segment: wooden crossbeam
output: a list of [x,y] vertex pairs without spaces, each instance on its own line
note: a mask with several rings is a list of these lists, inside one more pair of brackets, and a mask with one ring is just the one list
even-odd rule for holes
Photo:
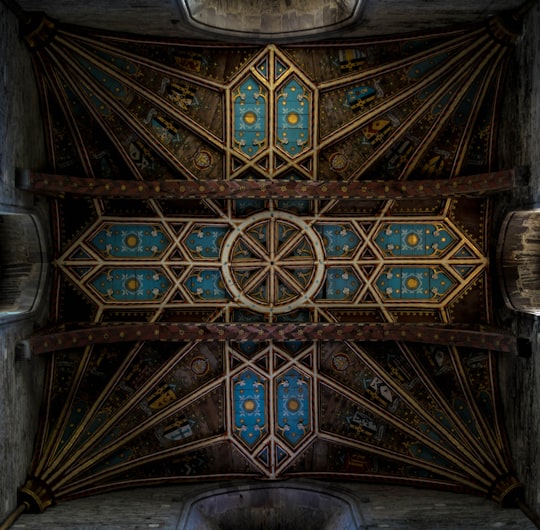
[[335,180],[302,181],[292,180],[221,180],[187,181],[181,180],[149,181],[98,179],[42,173],[25,170],[20,171],[17,178],[17,187],[34,193],[63,198],[67,194],[81,197],[98,198],[118,198],[142,200],[149,199],[241,199],[245,198],[264,199],[334,199],[378,200],[470,196],[498,193],[511,190],[526,183],[526,172],[522,167],[494,172],[443,179],[398,181],[394,180],[364,180],[347,182]]
[[485,349],[517,354],[522,352],[525,342],[506,331],[491,327],[471,325],[418,324],[412,323],[196,323],[138,322],[136,323],[112,323],[89,325],[66,325],[59,329],[53,329],[34,335],[19,344],[19,348],[26,351],[27,355],[44,353],[101,344],[136,341],[237,341],[241,342],[250,341],[258,342],[269,341],[300,341],[304,342],[319,341],[405,341]]

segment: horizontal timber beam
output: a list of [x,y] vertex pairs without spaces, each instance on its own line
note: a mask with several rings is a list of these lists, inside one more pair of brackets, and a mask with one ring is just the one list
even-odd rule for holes
[[19,188],[35,193],[64,198],[66,194],[91,198],[106,197],[141,200],[148,199],[241,199],[245,198],[264,199],[336,199],[379,200],[420,198],[433,198],[467,196],[476,196],[507,191],[526,184],[526,169],[517,168],[481,174],[443,179],[398,181],[394,180],[365,180],[348,182],[336,180],[304,181],[288,180],[220,180],[186,181],[181,180],[149,181],[99,179],[34,172],[26,169],[19,172],[16,182]]
[[111,323],[90,325],[76,324],[66,325],[59,329],[53,329],[34,335],[18,344],[19,350],[25,350],[26,356],[93,345],[135,341],[234,341],[243,342],[250,341],[259,342],[271,340],[280,342],[289,341],[311,342],[316,341],[405,341],[485,349],[518,354],[521,347],[520,339],[498,328],[470,325],[419,324],[411,323],[193,323],[139,322],[137,323]]

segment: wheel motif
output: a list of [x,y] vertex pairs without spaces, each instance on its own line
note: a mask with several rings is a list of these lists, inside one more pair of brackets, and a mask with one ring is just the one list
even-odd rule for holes
[[309,300],[319,289],[324,276],[324,256],[321,242],[317,233],[299,217],[283,212],[265,212],[253,216],[232,232],[224,246],[223,261],[223,274],[227,287],[235,300],[256,311],[263,312],[283,313],[294,310]]

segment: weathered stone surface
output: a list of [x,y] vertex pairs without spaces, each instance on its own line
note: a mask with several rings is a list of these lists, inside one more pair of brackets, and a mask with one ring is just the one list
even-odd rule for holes
[[[81,2],[77,0],[18,0],[24,10],[43,11],[65,22],[121,31],[158,35],[205,39],[210,38],[201,30],[196,30],[183,20],[183,14],[178,4],[181,0],[147,0],[143,1],[123,0],[95,0],[91,2]],[[522,0],[460,0],[450,4],[445,0],[435,0],[419,2],[415,0],[378,0],[365,2],[359,22],[354,27],[342,29],[336,36],[343,37],[397,33],[456,24],[482,21],[489,15],[516,8],[522,4]],[[282,21],[283,26],[297,27],[306,23],[300,19],[307,14],[300,10],[294,18],[289,6],[293,4],[303,4],[307,2],[293,2],[285,0],[264,2],[275,10],[281,10],[287,12]],[[249,25],[257,24],[256,20],[249,19],[249,15],[259,17],[261,13],[253,8],[250,14],[249,5],[260,2],[239,1],[235,4],[248,7],[241,14],[235,13],[230,23],[237,26],[241,15]],[[199,17],[212,16],[217,19],[221,17],[223,26],[229,23],[223,13],[211,5],[223,3],[216,0],[212,2],[204,2],[206,10],[200,11],[194,10],[194,15]],[[327,10],[319,15],[319,19],[326,20],[338,18],[340,14],[332,13],[327,3]]]
[[[37,93],[33,79],[33,71],[29,57],[18,36],[18,23],[0,2],[0,213],[21,212],[37,209],[38,214],[44,217],[44,204],[39,199],[35,206],[33,196],[15,189],[15,168],[19,166],[43,167],[45,156]],[[44,372],[44,359],[15,361],[15,344],[34,329],[34,321],[27,319],[0,319],[0,522],[16,505],[16,489],[25,479],[31,457],[39,410]],[[34,315],[36,322],[44,322],[44,314],[42,309]]]
[[[510,530],[529,530],[535,528],[518,509],[502,510],[491,501],[478,497],[410,488],[351,483],[327,484],[311,481],[294,480],[278,484],[238,483],[232,487],[230,482],[205,485],[177,486],[115,492],[104,496],[91,497],[57,505],[38,515],[24,514],[13,527],[29,530],[65,529],[74,530],[108,529],[121,530],[139,530],[153,528],[172,530],[227,530],[240,528],[270,530],[279,528],[289,530],[288,522],[302,516],[302,526],[294,526],[306,530],[344,530],[376,528],[390,528],[394,530],[452,530],[459,529],[478,530],[499,527]],[[281,511],[281,518],[273,518],[273,509],[285,502],[287,509]],[[314,520],[305,514],[310,502],[319,519]],[[212,497],[212,492],[229,492],[230,496]],[[335,506],[329,505],[328,495],[335,495]],[[264,488],[282,488],[272,495]],[[207,506],[192,502],[206,498]],[[253,502],[253,510],[241,509]],[[273,501],[262,508],[261,502]],[[220,514],[228,517],[219,519]]]
[[[536,2],[524,22],[523,37],[518,40],[506,81],[505,100],[503,104],[499,144],[501,165],[510,164],[520,164],[530,166],[530,190],[524,189],[516,190],[513,197],[500,201],[498,215],[501,221],[505,211],[527,209],[540,204],[540,145],[538,138],[540,127],[540,53],[538,37],[540,29],[540,6]],[[540,434],[540,354],[538,344],[540,330],[538,317],[504,309],[502,300],[494,306],[499,308],[498,314],[499,322],[513,328],[516,334],[530,337],[533,343],[533,355],[529,358],[501,356],[499,366],[501,396],[509,439],[518,478],[525,484],[527,502],[538,513],[540,509],[540,471],[538,467],[538,441]]]

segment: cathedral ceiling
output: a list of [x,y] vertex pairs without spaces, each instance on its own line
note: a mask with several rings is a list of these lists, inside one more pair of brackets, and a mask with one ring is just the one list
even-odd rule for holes
[[[31,477],[22,492],[38,491],[38,509],[56,501],[127,486],[229,477],[278,478],[298,476],[369,480],[434,487],[487,495],[499,501],[516,488],[497,411],[496,352],[441,342],[435,335],[409,340],[359,341],[341,339],[341,324],[354,329],[367,323],[466,327],[491,324],[490,200],[486,195],[463,196],[433,193],[424,199],[389,199],[377,194],[359,199],[349,194],[349,185],[414,188],[418,193],[465,175],[482,189],[482,173],[492,171],[499,91],[510,44],[509,31],[496,19],[482,25],[403,37],[307,45],[230,46],[145,38],[54,25],[45,19],[37,32],[28,35],[41,91],[53,174],[86,178],[78,193],[52,199],[55,273],[52,308],[53,325],[79,328],[83,337],[51,354],[47,397]],[[177,338],[167,341],[94,338],[84,327],[131,323],[145,334],[145,324],[179,325]],[[195,197],[162,197],[160,185],[197,183]],[[302,337],[301,325],[320,325],[318,337]],[[122,196],[150,183],[141,199],[127,199]],[[104,196],[90,199],[93,186],[105,182]],[[290,191],[291,187],[318,190],[307,197]],[[230,185],[239,191],[238,197],[219,198]],[[227,332],[243,325],[232,340]]]

